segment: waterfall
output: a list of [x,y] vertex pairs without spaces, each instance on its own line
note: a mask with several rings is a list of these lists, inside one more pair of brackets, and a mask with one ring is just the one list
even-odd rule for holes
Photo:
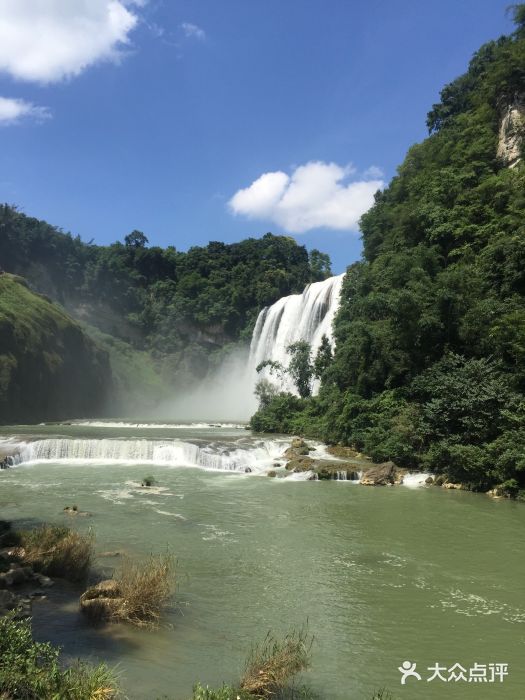
[[82,463],[131,463],[173,466],[190,466],[213,470],[262,473],[281,458],[287,442],[276,440],[260,440],[248,446],[231,446],[214,443],[202,447],[196,444],[179,440],[115,439],[85,439],[53,438],[20,443],[17,446],[16,464],[32,462],[53,462],[62,461]]
[[[255,383],[257,377],[256,368],[264,360],[272,360],[287,366],[289,359],[287,348],[290,344],[302,340],[311,344],[313,357],[320,346],[322,336],[326,335],[333,346],[333,333],[332,324],[339,305],[339,300],[344,273],[307,286],[302,294],[296,294],[281,298],[271,306],[261,310],[252,336],[248,366],[251,380]],[[289,378],[284,377],[282,384],[284,389],[294,392],[294,388]]]

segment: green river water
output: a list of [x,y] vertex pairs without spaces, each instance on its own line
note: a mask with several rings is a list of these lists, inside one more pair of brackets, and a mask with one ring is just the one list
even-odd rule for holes
[[[133,699],[152,699],[165,695],[174,700],[187,700],[196,679],[214,686],[237,678],[252,641],[308,622],[315,637],[312,667],[304,679],[327,700],[367,700],[375,689],[387,686],[395,698],[410,700],[461,698],[522,700],[525,696],[525,505],[464,492],[446,492],[437,488],[371,488],[348,482],[294,481],[173,464],[173,459],[109,458],[78,456],[95,449],[77,441],[94,440],[120,441],[160,441],[158,456],[182,441],[228,456],[234,448],[249,451],[256,445],[248,432],[233,428],[159,428],[75,426],[7,427],[2,432],[14,445],[40,436],[48,456],[0,472],[0,516],[24,526],[43,521],[68,524],[80,530],[94,529],[98,551],[117,550],[139,557],[170,548],[177,558],[177,604],[167,617],[166,626],[155,632],[122,626],[91,629],[78,613],[78,590],[60,583],[50,590],[47,600],[33,604],[35,636],[62,645],[66,656],[105,660],[118,666],[125,692]],[[502,682],[426,681],[435,662],[442,666],[508,663],[508,674]],[[77,457],[56,457],[64,447],[51,442],[59,435],[78,442]],[[402,687],[398,668],[405,659],[416,663],[422,681],[410,677]],[[93,514],[89,519],[63,515],[63,506],[74,504]],[[144,490],[135,483],[151,473],[162,489]],[[119,558],[99,558],[97,571],[109,574]],[[261,473],[275,458],[266,461],[258,455]],[[275,455],[283,447],[271,442],[270,453]]]

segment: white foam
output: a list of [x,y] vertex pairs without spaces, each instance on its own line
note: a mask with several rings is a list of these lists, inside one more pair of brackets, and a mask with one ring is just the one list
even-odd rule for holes
[[418,488],[426,486],[425,482],[431,475],[430,473],[422,472],[418,472],[416,473],[406,473],[403,477],[402,485],[411,488]]
[[87,421],[75,421],[72,425],[80,426],[102,428],[158,429],[173,429],[177,430],[186,429],[190,430],[197,429],[210,429],[214,428],[235,429],[244,430],[247,425],[238,423],[218,422],[173,423],[144,423],[121,421]]
[[[201,447],[195,444],[175,439],[164,440],[132,439],[87,439],[51,438],[39,440],[16,443],[17,456],[16,460],[17,464],[27,464],[45,462],[65,462],[79,466],[93,464],[132,464],[183,467],[196,467],[208,470],[243,473],[263,473],[282,456],[285,442],[281,440],[256,440],[243,444],[239,441],[233,446],[215,443]],[[154,487],[148,491],[153,492]]]

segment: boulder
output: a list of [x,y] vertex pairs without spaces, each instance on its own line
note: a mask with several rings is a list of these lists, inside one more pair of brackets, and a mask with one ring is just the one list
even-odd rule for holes
[[81,511],[80,512],[76,506],[66,506],[63,510],[64,513],[68,515],[74,516],[87,517],[91,517],[92,513]]
[[437,486],[443,486],[446,481],[445,477],[441,475],[438,475],[434,480],[434,485]]
[[460,483],[446,482],[442,485],[444,489],[455,490],[463,490],[463,484]]
[[307,471],[311,469],[314,463],[314,460],[307,456],[298,456],[293,458],[288,461],[285,468],[289,471],[298,472]]
[[83,613],[87,615],[93,622],[100,622],[118,618],[123,606],[123,600],[120,594],[120,590],[116,581],[111,580],[105,580],[86,590],[80,597],[80,607]]
[[33,578],[36,582],[37,580],[38,585],[44,588],[47,588],[53,586],[54,584],[53,580],[47,576],[44,575],[40,573],[35,573],[33,574]]
[[501,499],[502,497],[502,493],[497,487],[486,492],[488,496],[489,496],[495,499]]
[[393,485],[399,479],[399,470],[393,462],[389,461],[384,463],[373,466],[366,470],[362,476],[359,484],[366,485],[378,486],[387,485]]
[[299,449],[307,447],[306,443],[303,439],[298,437],[294,437],[291,443],[291,447],[294,449]]
[[434,484],[434,480],[433,477],[429,476],[425,481],[425,484],[430,485]]

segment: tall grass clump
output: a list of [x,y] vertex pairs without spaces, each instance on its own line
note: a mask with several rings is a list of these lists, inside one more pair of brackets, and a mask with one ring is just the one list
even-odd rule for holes
[[269,633],[262,643],[253,646],[246,662],[245,670],[240,685],[241,689],[258,698],[269,698],[290,696],[290,686],[297,674],[307,669],[310,664],[310,655],[313,639],[309,634],[306,626],[298,630],[293,630],[285,635],[282,639],[278,639]]
[[119,570],[115,571],[111,580],[102,581],[84,592],[80,598],[81,609],[91,622],[95,624],[103,622],[126,622],[142,627],[157,627],[162,613],[173,593],[175,581],[173,556],[168,553],[157,556],[152,555],[145,561],[138,563],[126,557]]
[[38,570],[49,575],[64,578],[74,582],[82,581],[86,579],[94,557],[94,538],[91,532],[86,535],[81,534],[66,527],[48,525],[46,524],[32,530],[22,531],[20,537],[24,560]]
[[146,561],[138,563],[128,558],[124,559],[120,568],[113,577],[117,585],[122,602],[118,612],[119,619],[140,626],[157,626],[164,608],[173,594],[174,584],[174,560],[173,555],[167,553],[159,555],[151,555]]
[[59,665],[59,650],[48,643],[33,642],[30,620],[15,620],[12,613],[0,618],[0,698],[7,700],[111,700],[121,697],[114,675],[104,664],[94,667],[80,662],[63,672]]

